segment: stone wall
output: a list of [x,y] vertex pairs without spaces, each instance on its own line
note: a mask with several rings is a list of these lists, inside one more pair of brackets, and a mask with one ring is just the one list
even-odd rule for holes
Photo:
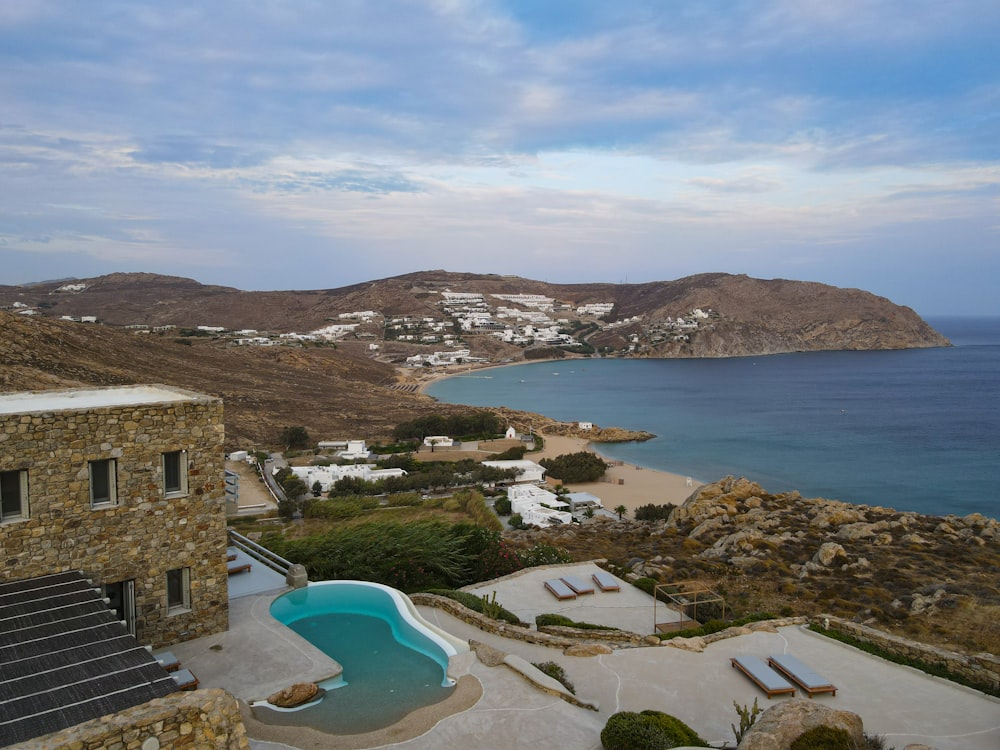
[[175,748],[214,748],[220,750],[249,750],[249,743],[236,699],[221,689],[177,693],[148,702],[132,709],[89,721],[46,736],[10,746],[8,750],[138,750],[163,750]]
[[903,638],[857,623],[831,616],[819,616],[812,619],[813,624],[842,633],[872,644],[888,652],[914,661],[918,661],[943,668],[973,683],[989,687],[995,693],[1000,690],[1000,656],[988,653],[967,655],[942,649]]
[[504,637],[561,649],[574,645],[577,641],[536,631],[530,628],[518,626],[499,620],[495,620],[472,610],[452,599],[442,596],[423,593],[415,593],[407,595],[415,605],[439,608],[485,632],[493,633]]
[[[0,544],[5,554],[0,580],[15,580],[70,570],[80,570],[97,584],[134,581],[136,637],[141,642],[157,647],[226,630],[228,626],[228,603],[222,401],[216,398],[160,387],[184,398],[150,403],[0,415],[0,471],[28,471],[27,517],[0,523]],[[116,503],[91,508],[89,461],[114,458],[116,473]],[[187,474],[187,493],[169,497],[164,491],[163,453],[181,451]],[[190,607],[167,611],[167,570],[189,569]]]

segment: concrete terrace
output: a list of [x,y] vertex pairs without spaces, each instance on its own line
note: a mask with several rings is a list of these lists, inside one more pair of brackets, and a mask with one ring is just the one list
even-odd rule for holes
[[[734,741],[730,725],[739,719],[732,704],[770,706],[787,697],[768,699],[730,664],[730,656],[793,653],[838,686],[837,696],[819,695],[812,700],[860,714],[868,733],[885,735],[887,745],[902,749],[907,743],[923,743],[942,750],[996,750],[1000,745],[1000,701],[916,670],[887,662],[796,626],[732,638],[712,644],[701,654],[668,647],[625,648],[599,657],[566,657],[561,651],[488,634],[435,608],[418,608],[427,620],[462,638],[475,640],[531,662],[554,661],[563,666],[579,698],[599,705],[595,713],[538,690],[507,666],[488,667],[470,655],[456,659],[452,676],[471,675],[482,685],[482,696],[450,716],[442,709],[409,740],[393,728],[379,734],[337,738],[292,729],[262,728],[249,721],[248,730],[255,750],[384,747],[412,750],[531,747],[535,750],[600,750],[600,731],[613,712],[653,708],[678,716],[715,745]],[[229,632],[177,645],[171,649],[200,678],[202,687],[223,687],[245,701],[257,700],[292,682],[321,680],[337,672],[337,664],[270,617],[267,607],[280,590],[249,594],[231,601]],[[559,602],[542,588],[541,580],[567,572],[582,575],[585,564],[534,571],[476,587],[477,592],[497,595],[497,600],[529,621],[539,612],[559,612],[573,619],[622,626],[639,617],[652,626],[652,598],[623,585],[620,599],[607,591]],[[646,597],[646,615],[631,602],[635,594]],[[621,619],[615,617],[615,601],[622,606]]]

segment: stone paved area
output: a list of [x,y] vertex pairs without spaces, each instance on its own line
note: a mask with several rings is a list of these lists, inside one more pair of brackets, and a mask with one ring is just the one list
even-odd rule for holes
[[[430,731],[415,739],[384,746],[407,750],[484,750],[529,747],[533,750],[600,750],[600,731],[611,714],[621,710],[659,709],[679,717],[716,745],[732,741],[731,723],[738,719],[732,704],[751,705],[755,698],[764,708],[786,698],[767,699],[752,683],[730,666],[729,658],[741,654],[766,655],[786,652],[794,654],[839,686],[837,696],[819,695],[814,700],[861,714],[867,732],[885,736],[887,746],[901,750],[906,744],[920,742],[942,750],[996,750],[1000,745],[1000,701],[904,666],[895,665],[795,626],[724,640],[711,645],[701,654],[668,647],[631,648],[596,657],[565,657],[560,651],[487,634],[435,608],[419,607],[421,614],[429,621],[462,638],[477,640],[532,662],[555,661],[562,664],[579,697],[598,704],[599,712],[589,711],[537,690],[506,666],[488,667],[471,658],[462,669],[482,682],[483,696],[472,708],[441,719]],[[272,595],[246,596],[233,603],[230,633],[177,645],[173,651],[200,676],[204,687],[224,687],[245,700],[266,695],[274,685],[325,676],[332,663],[274,621],[266,611]],[[255,750],[280,750],[297,745],[254,741]],[[524,597],[535,596],[539,587],[527,578]],[[542,589],[541,604],[558,603]],[[339,747],[336,737],[326,747]],[[514,607],[524,603],[512,597]]]

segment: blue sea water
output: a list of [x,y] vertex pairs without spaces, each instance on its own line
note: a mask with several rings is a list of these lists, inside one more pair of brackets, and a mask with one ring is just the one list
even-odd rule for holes
[[952,341],[953,347],[899,351],[802,353],[744,358],[665,360],[580,359],[543,362],[471,373],[437,381],[426,392],[444,402],[500,406],[541,413],[556,419],[650,431],[658,437],[643,443],[607,444],[597,447],[605,456],[710,482],[730,474],[752,478],[770,492],[797,490],[803,494],[936,515],[980,513],[1000,518],[1000,318],[941,318],[928,321]]

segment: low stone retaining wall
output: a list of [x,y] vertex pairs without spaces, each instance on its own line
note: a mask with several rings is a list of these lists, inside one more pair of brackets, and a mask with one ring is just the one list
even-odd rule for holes
[[484,631],[509,638],[554,648],[564,649],[579,643],[579,641],[565,637],[553,635],[528,628],[493,619],[472,610],[454,600],[442,596],[423,593],[416,593],[408,595],[415,605],[435,607],[443,610],[455,617]]
[[995,693],[1000,690],[1000,657],[989,653],[983,653],[968,655],[950,651],[897,636],[857,623],[831,616],[812,617],[812,623],[824,628],[845,634],[874,645],[888,652],[907,659],[940,667],[975,684],[987,686]]
[[151,701],[131,709],[86,722],[47,736],[10,746],[8,750],[149,750],[172,748],[212,748],[220,750],[249,750],[250,746],[235,697],[220,688],[177,693]]
[[589,641],[607,642],[631,645],[642,645],[645,641],[645,637],[630,631],[600,629],[576,628],[569,626],[545,625],[538,628],[540,632],[560,637],[572,639],[574,642]]

